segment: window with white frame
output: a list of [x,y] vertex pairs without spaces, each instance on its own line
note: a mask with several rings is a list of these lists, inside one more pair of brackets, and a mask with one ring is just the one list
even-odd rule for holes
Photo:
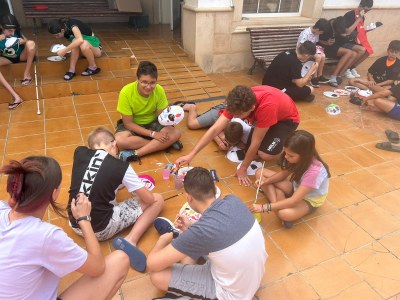
[[281,14],[290,15],[300,15],[303,0],[243,0],[243,10],[242,14],[246,17],[270,16],[274,14],[283,15]]

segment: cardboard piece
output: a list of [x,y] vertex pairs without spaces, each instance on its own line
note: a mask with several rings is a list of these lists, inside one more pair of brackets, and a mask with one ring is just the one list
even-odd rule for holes
[[142,11],[140,0],[115,0],[117,5],[118,11],[125,12],[134,12],[141,13]]

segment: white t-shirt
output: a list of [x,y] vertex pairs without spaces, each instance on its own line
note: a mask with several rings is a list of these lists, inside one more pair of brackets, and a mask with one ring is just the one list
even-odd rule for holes
[[243,134],[241,139],[241,143],[242,141],[246,146],[251,130],[251,126],[241,119],[239,118],[232,118],[231,122],[237,122],[241,124],[243,128]]
[[319,41],[319,35],[312,33],[311,27],[304,29],[300,34],[298,39],[297,46],[298,46],[306,41],[310,41],[315,44]]
[[265,250],[265,241],[260,226],[243,202],[233,195],[229,195],[222,199],[217,199],[206,210],[200,219],[175,239],[171,242],[174,248],[196,260],[202,256],[208,256],[211,263],[211,274],[215,284],[217,298],[227,300],[251,300],[258,289],[265,270],[264,266],[268,255]]
[[52,300],[56,299],[58,285],[60,278],[78,269],[84,264],[87,259],[87,252],[76,244],[63,230],[49,223],[43,221],[35,217],[28,217],[10,222],[8,216],[11,209],[6,202],[0,200],[0,294],[0,298],[5,299],[29,299]]

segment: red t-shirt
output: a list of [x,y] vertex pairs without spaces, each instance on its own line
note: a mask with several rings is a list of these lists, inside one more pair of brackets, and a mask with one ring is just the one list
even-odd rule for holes
[[[300,118],[299,113],[295,104],[291,98],[280,90],[273,87],[263,85],[261,86],[256,86],[251,88],[256,96],[256,102],[255,109],[246,119],[250,125],[255,125],[255,127],[263,128],[267,128],[277,124],[278,121],[293,120],[294,123],[300,123]],[[234,117],[226,110],[222,113],[226,118],[231,119]]]

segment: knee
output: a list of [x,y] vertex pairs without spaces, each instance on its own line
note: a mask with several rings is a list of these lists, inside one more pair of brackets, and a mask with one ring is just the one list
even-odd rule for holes
[[[255,174],[255,178],[259,179],[258,178],[260,177],[261,173],[263,170],[264,169],[261,168],[257,169],[257,170]],[[261,152],[259,151],[258,151],[259,153]]]
[[28,50],[29,51],[34,51],[36,47],[35,42],[30,40],[29,39],[26,43],[26,47]]
[[163,279],[164,279],[161,272],[151,272],[150,275],[150,279],[153,285],[159,289],[164,290],[163,287]]
[[280,220],[285,221],[293,221],[293,220],[290,213],[287,209],[282,209],[277,212],[277,214]]
[[198,123],[196,119],[196,121],[188,120],[187,127],[192,130],[195,130],[201,128],[199,123]]
[[83,42],[80,46],[81,51],[84,51],[90,49],[90,45],[87,41],[83,41]]
[[178,128],[174,127],[171,127],[171,129],[172,129],[170,134],[172,135],[172,139],[175,141],[179,140],[181,136],[182,132],[182,130]]
[[153,193],[154,199],[154,205],[155,205],[160,208],[158,209],[161,211],[164,206],[164,199],[162,195],[158,193]]
[[349,79],[349,83],[350,85],[354,85],[355,83],[355,79],[353,78],[351,79]]

